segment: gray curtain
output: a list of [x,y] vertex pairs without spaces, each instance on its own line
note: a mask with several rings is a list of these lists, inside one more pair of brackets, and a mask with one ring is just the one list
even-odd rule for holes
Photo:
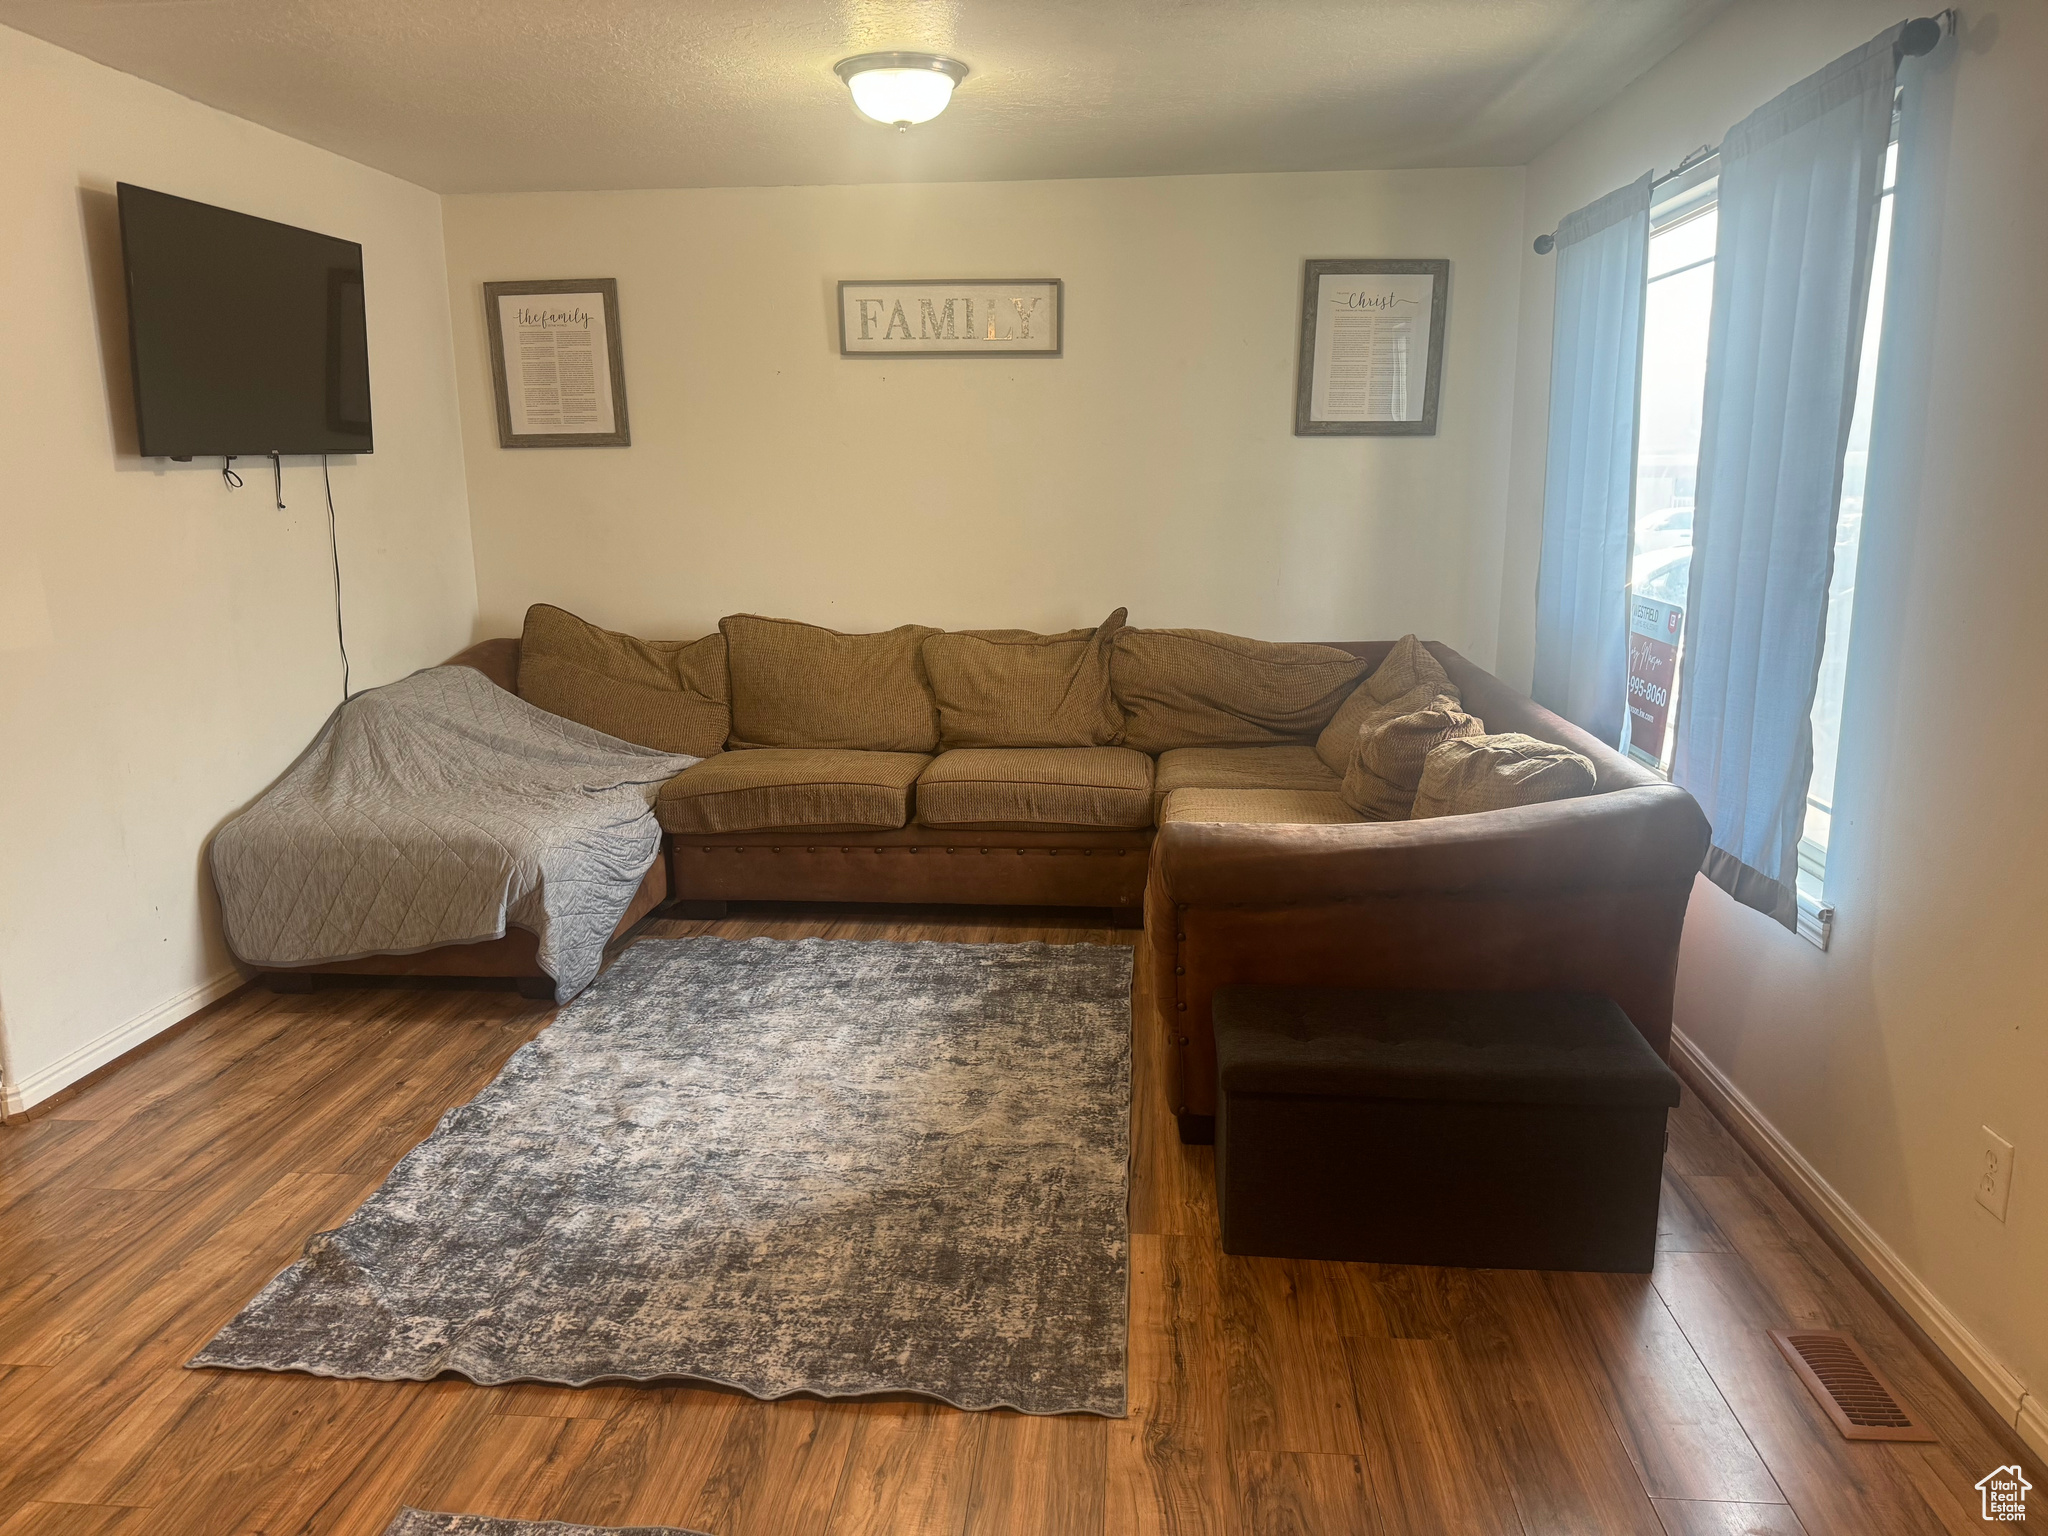
[[1539,578],[1533,696],[1541,703],[1609,743],[1619,744],[1625,717],[1627,592],[1631,546],[1651,179],[1647,171],[1640,179],[1565,217],[1557,231],[1550,418]]
[[1897,66],[1897,27],[1787,90],[1730,130],[1721,147],[1718,241],[1673,777],[1697,797],[1714,829],[1705,873],[1738,899],[1796,928],[1797,855],[1812,764],[1811,716],[1823,641],[1844,455],[1853,407]]

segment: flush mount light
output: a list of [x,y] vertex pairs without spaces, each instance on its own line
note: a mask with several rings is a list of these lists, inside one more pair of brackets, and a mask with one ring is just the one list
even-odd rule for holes
[[833,70],[848,87],[858,110],[871,120],[906,131],[911,125],[930,121],[946,109],[955,86],[967,76],[968,68],[959,61],[938,55],[916,52],[876,52],[848,58],[835,65]]

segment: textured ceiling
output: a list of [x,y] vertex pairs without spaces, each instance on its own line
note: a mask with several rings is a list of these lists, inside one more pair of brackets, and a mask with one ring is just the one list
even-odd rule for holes
[[[225,110],[441,191],[640,188],[1158,175],[1209,172],[1521,164],[1680,42],[1729,0],[752,0],[0,0],[0,21]],[[903,135],[859,118],[830,66],[844,55],[894,46],[953,53],[973,70],[943,117]]]

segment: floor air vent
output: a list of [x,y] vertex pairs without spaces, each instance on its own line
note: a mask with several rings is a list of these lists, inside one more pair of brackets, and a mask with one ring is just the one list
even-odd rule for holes
[[1769,1335],[1844,1437],[1853,1440],[1933,1442],[1939,1438],[1915,1419],[1851,1335],[1840,1331],[1772,1331]]

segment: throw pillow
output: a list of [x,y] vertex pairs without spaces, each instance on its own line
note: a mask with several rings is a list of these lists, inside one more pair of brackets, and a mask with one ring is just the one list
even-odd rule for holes
[[927,635],[920,650],[939,711],[941,745],[945,748],[1047,748],[1116,745],[1122,740],[1123,720],[1110,688],[1109,647],[1125,625],[1127,610],[1119,607],[1099,627],[1049,634],[1012,630],[962,631]]
[[730,727],[726,642],[718,633],[687,642],[648,641],[602,628],[549,604],[534,604],[526,613],[521,640],[517,683],[519,696],[544,710],[625,741],[666,751],[703,757],[721,751]]
[[1435,747],[1448,740],[1481,736],[1484,732],[1483,723],[1461,710],[1453,696],[1438,695],[1421,709],[1361,728],[1353,760],[1348,766],[1341,791],[1344,801],[1358,814],[1378,821],[1409,818],[1424,771],[1425,760]]
[[1417,819],[1526,806],[1584,795],[1595,788],[1596,770],[1590,760],[1568,748],[1517,732],[1449,740],[1429,751],[1411,814]]
[[919,651],[923,640],[941,632],[928,626],[908,625],[884,632],[849,634],[797,621],[742,614],[722,618],[719,627],[728,644],[732,685],[733,747],[785,747],[931,753],[938,745],[937,715]]
[[1152,754],[1189,746],[1264,745],[1312,740],[1360,679],[1365,665],[1347,652],[1323,645],[1270,642],[1197,629],[1126,629],[1116,637],[1111,659],[1111,687],[1124,716],[1125,745]]
[[1454,704],[1461,703],[1459,692],[1432,653],[1411,633],[1397,642],[1387,657],[1345,700],[1316,741],[1316,751],[1333,774],[1345,775],[1355,754],[1361,730],[1426,707],[1436,696],[1448,697]]

